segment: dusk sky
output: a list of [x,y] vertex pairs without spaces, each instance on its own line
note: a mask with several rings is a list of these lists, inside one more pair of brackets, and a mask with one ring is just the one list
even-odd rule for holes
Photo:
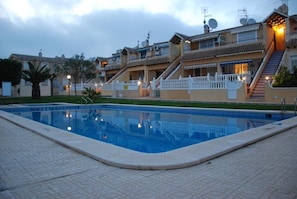
[[[126,47],[134,47],[146,39],[148,32],[150,32],[150,44],[168,41],[177,32],[190,36],[203,33],[204,9],[206,12],[206,20],[213,18],[218,22],[218,26],[214,31],[240,26],[240,19],[244,17],[244,8],[247,12],[247,16],[254,19],[258,22],[262,21],[275,9],[282,5],[284,1],[278,0],[124,0],[12,0],[0,0],[0,58],[7,58],[13,53],[31,55],[38,55],[40,49],[45,57],[51,57],[60,56],[63,54],[67,57],[71,57],[76,54],[84,53],[86,58],[95,57],[109,57],[119,49]],[[297,0],[288,0],[289,15],[297,14]]]

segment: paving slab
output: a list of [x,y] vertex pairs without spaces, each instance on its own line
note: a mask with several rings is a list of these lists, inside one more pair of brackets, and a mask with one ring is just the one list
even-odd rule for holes
[[194,166],[180,169],[166,170],[146,170],[124,169],[108,165],[73,150],[4,119],[0,117],[0,198],[297,198],[297,127],[291,128],[263,140]]

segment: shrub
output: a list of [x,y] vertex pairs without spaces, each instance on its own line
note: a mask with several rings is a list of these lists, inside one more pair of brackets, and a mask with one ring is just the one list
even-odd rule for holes
[[99,97],[101,96],[101,92],[96,92],[93,88],[89,87],[90,88],[85,87],[83,88],[86,90],[82,91],[82,94],[87,96],[88,97],[93,100],[96,98],[94,97]]
[[295,66],[293,67],[293,71],[291,74],[290,72],[286,66],[281,66],[281,67],[277,75],[274,76],[274,81],[273,86],[276,87],[297,87],[297,67]]

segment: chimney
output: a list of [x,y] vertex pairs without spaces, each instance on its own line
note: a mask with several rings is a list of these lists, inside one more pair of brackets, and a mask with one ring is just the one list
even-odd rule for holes
[[204,31],[205,35],[207,33],[209,33],[209,27],[206,23],[204,26]]

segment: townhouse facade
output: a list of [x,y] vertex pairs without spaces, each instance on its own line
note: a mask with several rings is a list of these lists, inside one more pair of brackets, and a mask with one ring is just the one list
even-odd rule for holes
[[[203,34],[188,36],[177,32],[166,42],[149,45],[149,41],[143,42],[141,47],[130,48],[126,47],[116,52],[112,57],[98,60],[98,71],[105,83],[102,92],[115,97],[130,96],[156,96],[162,99],[177,99],[207,101],[246,101],[250,100],[271,102],[279,100],[283,96],[265,96],[273,91],[265,91],[267,82],[271,83],[280,66],[287,66],[291,71],[297,64],[296,60],[297,56],[296,44],[297,38],[297,15],[288,16],[288,6],[284,4],[277,9],[273,11],[261,22],[252,21],[233,28],[216,31],[210,31],[206,24]],[[135,92],[129,91],[132,83],[141,82],[141,87]],[[287,96],[292,103],[297,96],[296,90],[291,91],[292,96]],[[145,92],[142,90],[150,90]]]
[[[52,58],[48,57],[44,57],[40,51],[38,55],[38,56],[19,54],[11,54],[9,58],[9,59],[19,61],[22,65],[22,70],[28,70],[29,68],[28,62],[30,62],[34,65],[36,66],[38,65],[45,66],[50,69],[52,75],[57,67],[61,67],[65,62],[68,59],[64,57],[64,56]],[[12,88],[13,89],[12,94],[13,97],[28,97],[32,95],[32,86],[31,82],[27,82],[23,79],[21,79],[20,84]],[[65,93],[63,86],[64,85],[68,84],[66,80],[66,77],[60,76],[59,76],[53,79],[53,95],[57,95]],[[41,96],[50,96],[51,94],[51,83],[49,79],[39,84],[40,88]]]
[[[168,41],[150,44],[148,38],[136,47],[126,47],[119,49],[109,57],[96,57],[97,78],[94,82],[93,88],[100,87],[102,94],[117,97],[155,97],[163,99],[175,99],[199,101],[232,101],[241,102],[252,101],[279,102],[281,98],[286,98],[288,102],[296,102],[297,88],[284,89],[272,88],[271,83],[280,66],[286,66],[291,70],[297,66],[297,15],[288,15],[288,6],[284,4],[277,9],[273,11],[261,22],[251,22],[227,29],[215,31],[205,24],[203,33],[191,36],[180,33],[174,33]],[[10,58],[21,62],[24,70],[28,68],[28,61],[48,66],[53,73],[56,67],[61,67],[67,59],[63,56],[53,58],[43,57],[41,53],[37,56],[12,54]],[[54,95],[67,94],[65,87],[69,84],[69,80],[62,75],[54,79],[53,87]],[[31,96],[31,84],[22,80],[20,84],[13,89],[13,96]],[[47,96],[51,95],[50,79],[41,83],[41,96]],[[84,87],[82,82],[80,88]]]

